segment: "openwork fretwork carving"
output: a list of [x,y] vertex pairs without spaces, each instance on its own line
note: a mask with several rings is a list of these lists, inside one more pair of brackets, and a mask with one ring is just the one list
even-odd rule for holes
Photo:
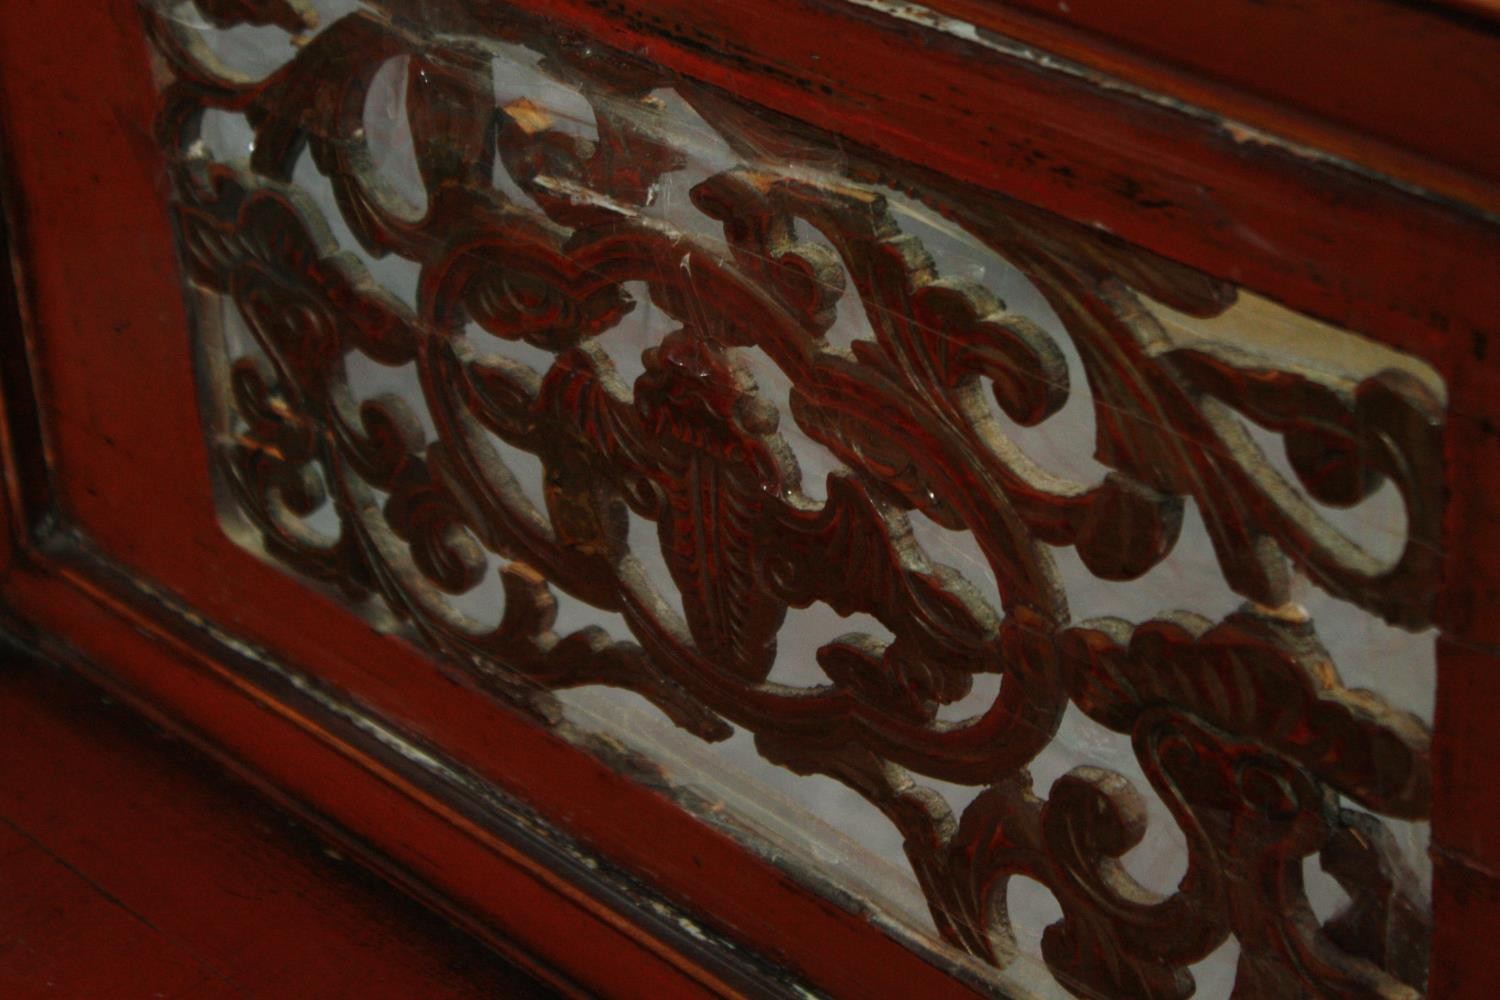
[[[387,3],[388,19],[362,10],[329,25],[265,80],[242,79],[156,7],[145,15],[173,78],[163,91],[160,139],[172,150],[183,254],[191,281],[234,301],[256,343],[225,372],[237,421],[214,459],[271,553],[304,574],[389,606],[452,664],[545,716],[550,689],[605,683],[634,690],[706,740],[746,727],[764,756],[798,772],[827,774],[856,789],[896,824],[943,935],[1000,965],[1016,953],[1004,890],[1016,875],[1041,881],[1064,911],[1043,937],[1044,961],[1072,991],[1098,997],[1189,997],[1191,966],[1233,934],[1241,947],[1236,997],[1414,997],[1425,980],[1425,918],[1379,815],[1420,820],[1430,807],[1427,728],[1369,692],[1347,689],[1289,590],[1294,573],[1402,627],[1428,625],[1437,566],[1441,405],[1417,378],[1392,370],[1354,381],[1278,367],[1230,348],[1173,346],[1139,295],[1201,317],[1230,307],[1233,288],[1049,215],[889,163],[493,3]],[[1225,579],[1247,604],[1218,623],[1171,611],[1145,622],[1071,620],[1050,547],[1071,546],[1098,577],[1135,580],[1172,550],[1188,497],[1203,515]],[[1081,766],[1043,790],[1026,772],[1070,704],[1131,741],[1142,768],[1189,840],[1190,867],[1173,894],[1138,885],[1117,860],[1146,834],[1140,793],[1115,772]],[[945,276],[891,208],[892,190],[927,203],[1021,270],[1045,295],[1083,360],[1088,386],[1072,386],[1057,342],[979,285]],[[663,122],[660,90],[675,90],[742,159],[691,188],[696,211],[722,228],[721,241],[684,231],[643,211],[685,157]],[[407,205],[375,172],[361,117],[373,75],[394,57],[408,57],[407,110],[426,206]],[[1038,426],[1081,390],[1092,393],[1103,481],[1073,484],[1041,470],[1008,440],[985,394],[1016,424]],[[797,690],[768,680],[787,609],[819,603],[876,617],[896,638],[830,635],[817,654],[827,685]],[[527,46],[591,102],[596,138],[581,138],[531,100],[495,106],[489,39]],[[344,221],[371,255],[397,254],[421,266],[415,309],[376,286],[290,181],[304,151],[333,185]],[[1382,563],[1342,535],[1308,499],[1347,507],[1389,480],[1405,499],[1408,538],[1397,560]],[[628,385],[600,345],[636,303],[624,286],[639,282],[673,323]],[[1000,608],[916,543],[910,513],[971,533],[1000,586]],[[351,353],[417,369],[434,434],[397,398],[354,399],[344,370]],[[245,114],[256,135],[245,166],[209,162],[195,138],[205,109]],[[295,0],[198,0],[211,22],[312,27],[312,14]],[[651,522],[682,603],[681,616],[651,586],[626,541],[629,511]],[[504,618],[486,631],[451,604],[486,573],[486,550],[504,558]],[[557,590],[626,619],[632,640],[553,631]],[[779,428],[790,419],[845,464],[814,501]],[[1353,902],[1320,925],[1302,891],[1302,860],[1316,853]],[[763,350],[792,383],[790,412],[779,412],[746,374],[745,349]],[[538,457],[545,470],[545,510],[528,500],[493,439]],[[964,723],[938,719],[984,673],[1003,678],[993,704]],[[841,345],[828,337],[846,287],[864,308],[873,337]],[[545,371],[478,349],[470,327],[550,353]],[[1244,422],[1282,434],[1298,485],[1274,472]],[[984,788],[957,817],[923,777]],[[330,504],[338,535],[325,539],[305,519]],[[498,169],[531,201],[509,198],[493,180]]]

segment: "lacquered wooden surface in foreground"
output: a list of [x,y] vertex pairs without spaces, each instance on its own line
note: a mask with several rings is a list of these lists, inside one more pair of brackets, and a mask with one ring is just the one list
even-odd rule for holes
[[0,994],[8,998],[171,998],[275,997],[464,1000],[499,997],[532,1000],[555,996],[465,934],[360,868],[193,748],[151,725],[73,673],[0,645]]

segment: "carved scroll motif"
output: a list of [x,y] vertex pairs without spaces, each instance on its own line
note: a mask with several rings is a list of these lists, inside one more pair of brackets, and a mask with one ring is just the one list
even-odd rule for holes
[[[389,607],[453,665],[546,716],[549,690],[598,683],[632,689],[705,740],[747,728],[764,756],[798,772],[830,775],[864,795],[897,826],[942,934],[965,949],[1002,965],[1016,951],[1004,889],[1015,875],[1042,882],[1064,912],[1042,937],[1044,960],[1063,983],[1083,997],[1189,997],[1192,966],[1233,934],[1241,948],[1236,997],[1416,997],[1426,969],[1390,936],[1423,939],[1426,925],[1378,815],[1423,819],[1430,807],[1427,729],[1374,694],[1345,688],[1310,624],[1287,612],[1294,572],[1399,626],[1428,625],[1437,566],[1441,406],[1409,376],[1386,371],[1354,384],[1213,350],[1168,347],[1138,292],[1195,316],[1223,312],[1233,288],[996,195],[958,190],[491,3],[439,4],[392,3],[335,20],[265,80],[241,79],[156,7],[145,16],[175,79],[163,90],[160,140],[170,149],[184,262],[193,283],[233,300],[255,342],[225,373],[236,422],[214,459],[271,553],[298,571]],[[925,201],[1023,272],[1048,299],[1083,361],[1107,478],[1088,486],[1043,473],[1005,438],[985,394],[1018,425],[1042,425],[1076,392],[1057,342],[979,285],[945,276],[891,208],[891,189]],[[1179,614],[1141,623],[1071,621],[1050,548],[1070,545],[1100,578],[1134,580],[1168,556],[1189,497],[1201,511],[1226,581],[1247,605],[1219,623]],[[1134,882],[1118,859],[1147,833],[1140,794],[1118,773],[1082,766],[1040,790],[1026,771],[1071,705],[1128,740],[1189,843],[1190,865],[1175,892],[1161,896]],[[693,186],[692,202],[723,240],[683,232],[642,211],[685,158],[662,123],[661,89],[675,90],[743,159]],[[1302,491],[1322,503],[1349,506],[1389,480],[1405,500],[1408,538],[1398,559],[1382,564],[1342,534],[1264,461],[1243,420],[1282,434]],[[405,206],[377,177],[361,118],[373,76],[394,57],[410,59],[405,100],[426,207]],[[523,44],[591,102],[597,138],[582,139],[530,100],[496,106],[487,39]],[[816,654],[828,684],[801,691],[768,680],[787,610],[819,603],[875,617],[895,638],[832,635]],[[304,151],[332,184],[345,225],[372,255],[396,254],[421,266],[416,309],[378,288],[291,181]],[[971,534],[999,584],[1000,608],[915,542],[911,513]],[[627,385],[601,346],[633,308],[632,282],[674,323]],[[434,436],[399,398],[355,399],[346,376],[351,353],[417,369]],[[245,114],[256,138],[248,169],[211,162],[195,139],[207,109]],[[317,20],[297,0],[198,0],[209,21],[310,28]],[[556,590],[625,618],[633,639],[553,631]],[[654,591],[626,541],[630,512],[653,523],[683,613]],[[450,602],[481,584],[490,552],[503,558],[504,614],[496,628],[479,627]],[[790,420],[844,463],[813,500],[781,431]],[[1321,926],[1302,890],[1302,859],[1314,854],[1348,889],[1351,906]],[[780,412],[746,373],[745,349],[762,350],[791,382],[790,412]],[[538,457],[545,472],[545,509],[528,501],[493,440]],[[828,337],[846,286],[859,296],[873,336],[842,346]],[[992,705],[964,723],[937,717],[986,673],[1002,678]],[[549,353],[545,371],[479,350],[467,328]],[[921,783],[923,777],[983,788],[959,817]],[[331,504],[337,537],[312,531],[306,518]],[[493,181],[497,169],[531,201],[522,204]]]

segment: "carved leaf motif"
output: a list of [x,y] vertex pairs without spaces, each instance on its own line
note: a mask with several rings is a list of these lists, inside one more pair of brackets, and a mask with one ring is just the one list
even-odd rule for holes
[[660,480],[665,501],[660,512],[660,539],[669,570],[681,592],[684,610],[696,642],[705,656],[748,679],[760,681],[768,674],[775,657],[775,636],[785,615],[785,605],[767,592],[756,577],[750,556],[768,518],[764,497],[782,490],[780,468],[758,436],[774,428],[774,414],[747,392],[721,352],[708,343],[679,330],[646,354],[646,370],[636,386],[636,402],[649,433],[667,442],[674,459]]

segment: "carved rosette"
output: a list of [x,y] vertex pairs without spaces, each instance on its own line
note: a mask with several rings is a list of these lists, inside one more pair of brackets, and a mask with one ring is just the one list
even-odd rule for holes
[[[1241,948],[1236,997],[1414,997],[1424,981],[1425,919],[1378,814],[1420,820],[1430,809],[1428,730],[1372,693],[1345,688],[1310,624],[1286,613],[1294,572],[1395,624],[1428,625],[1438,561],[1441,407],[1410,377],[1386,371],[1354,384],[1211,349],[1168,348],[1138,292],[1200,317],[1226,310],[1234,289],[1019,204],[918,176],[791,123],[493,4],[461,2],[340,18],[263,81],[229,73],[185,27],[148,9],[151,32],[176,79],[164,89],[160,139],[170,149],[187,277],[236,304],[254,343],[215,376],[230,386],[234,434],[214,454],[237,505],[278,560],[405,619],[453,667],[550,719],[549,689],[601,683],[632,689],[709,741],[745,727],[768,760],[850,785],[896,823],[942,934],[999,965],[1016,953],[1004,888],[1013,875],[1041,881],[1064,912],[1043,934],[1043,958],[1063,983],[1083,997],[1189,997],[1192,966],[1234,934]],[[979,285],[944,276],[892,208],[893,188],[925,201],[1023,272],[1048,299],[1083,361],[1107,478],[1086,486],[1041,472],[1005,438],[985,396],[1019,425],[1043,424],[1076,392],[1057,342]],[[1172,551],[1187,497],[1201,510],[1226,580],[1247,605],[1217,624],[1179,613],[1142,623],[1071,621],[1050,548],[1071,545],[1096,576],[1131,581]],[[1189,843],[1189,869],[1170,896],[1137,885],[1119,859],[1149,832],[1139,791],[1107,769],[1080,767],[1040,790],[1027,773],[1070,705],[1125,738]],[[692,204],[723,230],[720,242],[679,230],[646,212],[660,181],[686,164],[652,92],[674,88],[745,160],[695,185]],[[376,177],[361,116],[375,72],[395,56],[408,57],[407,108],[426,211],[406,211]],[[592,103],[596,139],[582,139],[529,100],[496,107],[484,37],[525,45]],[[828,684],[799,690],[768,680],[787,610],[819,603],[875,617],[894,637],[831,635],[816,655]],[[290,181],[304,149],[333,186],[345,225],[371,254],[399,253],[422,269],[415,309],[377,287]],[[1383,565],[1345,537],[1305,498],[1347,507],[1389,480],[1399,489],[1409,518],[1404,552]],[[999,585],[1000,608],[915,542],[911,513],[971,534]],[[633,282],[673,323],[626,385],[601,345],[634,307]],[[346,367],[354,351],[387,366],[415,365],[433,435],[399,398],[354,399]],[[209,162],[195,139],[205,110],[244,113],[256,133],[253,158],[241,168]],[[310,29],[317,21],[301,2],[198,2],[210,21]],[[553,631],[556,589],[626,619],[632,638]],[[630,512],[653,523],[682,614],[654,591],[626,541]],[[822,500],[812,500],[782,430],[789,420],[840,459]],[[479,626],[450,602],[482,583],[490,552],[502,557],[505,606],[498,627]],[[1325,925],[1313,917],[1302,886],[1302,859],[1317,853],[1352,901]],[[744,350],[762,350],[791,382],[790,412],[780,412],[747,375]],[[494,441],[537,456],[545,471],[545,509],[529,502]],[[1271,471],[1241,421],[1283,434],[1300,490]],[[985,673],[1002,678],[992,705],[961,724],[937,718]],[[863,305],[873,336],[843,347],[828,337],[846,289]],[[550,353],[546,371],[479,350],[469,327]],[[983,788],[959,817],[921,783],[923,777]],[[327,504],[338,516],[332,538],[307,524]],[[498,168],[531,200],[514,202],[492,180]]]

